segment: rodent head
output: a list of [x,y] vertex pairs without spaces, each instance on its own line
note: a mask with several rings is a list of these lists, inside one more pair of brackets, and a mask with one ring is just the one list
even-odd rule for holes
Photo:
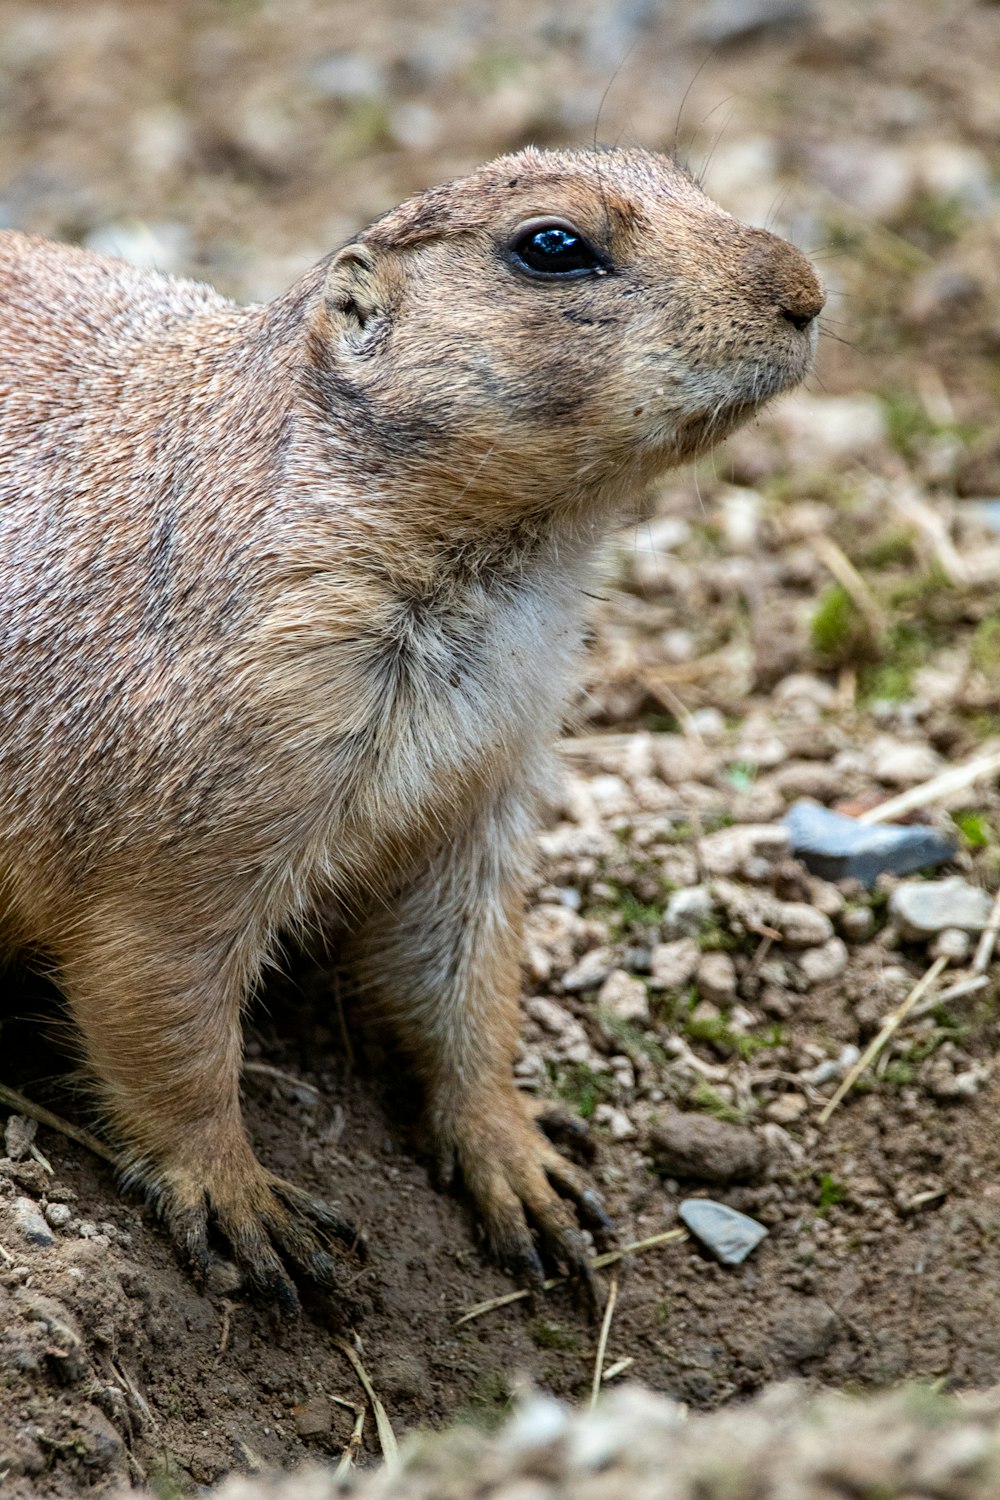
[[499,504],[505,491],[522,507],[578,499],[596,491],[634,487],[725,435],[771,397],[802,380],[810,366],[823,294],[811,265],[796,249],[767,231],[743,225],[708,200],[689,176],[666,157],[639,150],[549,152],[530,148],[402,204],[339,252],[328,265],[322,310],[311,329],[320,400],[357,426],[361,455],[426,478],[439,495],[460,490],[466,504]]

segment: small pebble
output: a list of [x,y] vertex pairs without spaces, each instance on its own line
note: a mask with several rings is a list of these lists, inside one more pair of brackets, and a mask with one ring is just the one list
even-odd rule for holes
[[599,987],[606,979],[614,967],[615,955],[610,947],[598,947],[585,954],[576,964],[563,975],[562,981],[563,989],[569,993],[573,993]]
[[972,946],[969,934],[957,928],[945,928],[938,935],[930,946],[929,953],[931,958],[945,957],[953,964],[961,965],[968,959]]
[[68,1204],[61,1203],[49,1203],[45,1209],[44,1216],[50,1226],[57,1229],[65,1228],[70,1222],[72,1218],[72,1211]]
[[621,969],[614,969],[608,976],[597,995],[597,1006],[616,1020],[628,1024],[644,1025],[650,1021],[651,1017],[648,993],[642,981]]
[[28,1156],[36,1135],[38,1126],[36,1121],[17,1114],[11,1114],[7,1120],[4,1129],[4,1143],[7,1156],[14,1161],[22,1161]]
[[701,999],[717,1005],[729,1005],[735,996],[737,987],[737,974],[731,957],[723,952],[710,952],[702,956],[695,977]]
[[304,1438],[323,1436],[332,1431],[333,1421],[332,1407],[326,1397],[316,1396],[303,1403],[292,1407],[291,1411],[297,1434]]
[[702,955],[697,942],[692,938],[682,938],[671,942],[656,944],[651,948],[650,959],[651,981],[655,989],[680,990],[691,981],[696,971]]
[[983,889],[971,885],[959,876],[933,881],[902,881],[890,896],[889,911],[904,938],[925,940],[951,928],[974,934],[981,932],[988,923],[993,903],[991,898]]
[[840,976],[846,969],[849,957],[847,947],[841,938],[834,936],[821,946],[808,949],[798,955],[798,966],[803,976],[809,985],[828,982]]
[[707,885],[696,885],[673,892],[669,898],[664,915],[663,926],[663,937],[673,939],[696,935],[711,916],[714,908],[712,893]]
[[691,1233],[723,1264],[739,1265],[767,1235],[769,1230],[755,1220],[725,1205],[709,1199],[688,1199],[681,1202],[678,1209],[679,1216]]
[[675,1111],[657,1120],[650,1129],[650,1153],[657,1171],[675,1178],[689,1178],[720,1184],[748,1180],[760,1175],[765,1165],[767,1155],[766,1144],[756,1132],[700,1113]]
[[14,1225],[30,1244],[40,1247],[48,1247],[55,1243],[54,1236],[34,1200],[26,1197],[18,1197],[13,1200],[12,1213]]
[[801,1093],[789,1092],[780,1096],[768,1105],[765,1112],[769,1120],[780,1125],[794,1124],[801,1119],[808,1109],[808,1101]]

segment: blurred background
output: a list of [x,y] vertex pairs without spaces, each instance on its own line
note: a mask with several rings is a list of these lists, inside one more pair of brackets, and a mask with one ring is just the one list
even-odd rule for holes
[[[625,142],[676,152],[728,210],[787,235],[814,256],[830,290],[816,375],[809,388],[662,492],[663,523],[628,537],[610,566],[623,591],[596,620],[593,716],[618,721],[671,710],[636,682],[640,667],[686,667],[706,655],[715,663],[705,682],[690,673],[683,702],[729,712],[797,667],[859,670],[862,695],[911,692],[910,664],[892,677],[893,642],[867,640],[848,599],[834,598],[834,619],[816,618],[816,598],[831,581],[823,563],[800,545],[815,531],[830,532],[865,571],[906,572],[917,553],[965,583],[930,533],[972,527],[973,573],[1000,574],[988,507],[961,504],[1000,497],[1000,366],[1000,6],[981,0],[546,0],[348,3],[341,0],[137,0],[27,4],[0,0],[0,225],[41,233],[212,282],[241,301],[271,298],[312,262],[405,195],[523,143]],[[782,558],[744,588],[747,559]],[[932,644],[910,656],[920,668],[933,657]],[[732,646],[720,676],[713,652]],[[912,496],[933,509],[913,519]]]

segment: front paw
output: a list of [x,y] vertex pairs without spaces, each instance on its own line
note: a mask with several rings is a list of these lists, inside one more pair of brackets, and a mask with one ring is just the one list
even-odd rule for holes
[[212,1242],[218,1243],[233,1260],[250,1290],[289,1316],[300,1309],[293,1275],[325,1291],[336,1289],[340,1278],[338,1260],[329,1252],[338,1243],[363,1256],[365,1249],[364,1236],[333,1207],[265,1169],[249,1151],[239,1156],[238,1163],[215,1161],[201,1172],[188,1165],[139,1166],[126,1172],[127,1178],[140,1181],[171,1238],[181,1259],[202,1286],[212,1265],[220,1260]]
[[514,1090],[485,1097],[475,1108],[466,1107],[438,1130],[445,1156],[452,1156],[481,1215],[491,1249],[500,1263],[530,1285],[540,1285],[545,1273],[539,1250],[581,1281],[592,1301],[596,1300],[588,1247],[580,1226],[605,1233],[613,1227],[601,1199],[585,1174],[567,1160],[539,1133],[518,1093]]

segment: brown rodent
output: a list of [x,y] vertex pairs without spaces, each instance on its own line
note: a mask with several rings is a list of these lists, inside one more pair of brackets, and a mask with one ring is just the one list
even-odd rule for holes
[[430,1128],[441,1161],[458,1168],[502,1260],[539,1276],[533,1227],[547,1253],[581,1271],[586,1259],[577,1220],[602,1221],[598,1197],[530,1122],[510,1073],[518,1025],[520,915],[536,817],[581,639],[581,597],[595,543],[665,468],[705,448],[807,372],[822,294],[809,263],[784,241],[725,215],[668,158],[640,151],[524,151],[403,203],[265,307],[238,308],[209,289],[12,232],[0,236],[0,930],[6,950],[45,955],[81,1031],[87,1065],[121,1144],[124,1177],[147,1188],[189,1263],[204,1270],[217,1231],[251,1283],[295,1303],[288,1271],[334,1282],[331,1240],[354,1235],[338,1213],[268,1172],[253,1155],[240,1115],[241,1009],[283,933],[332,908],[352,938],[363,989],[393,1026],[426,1086]]

